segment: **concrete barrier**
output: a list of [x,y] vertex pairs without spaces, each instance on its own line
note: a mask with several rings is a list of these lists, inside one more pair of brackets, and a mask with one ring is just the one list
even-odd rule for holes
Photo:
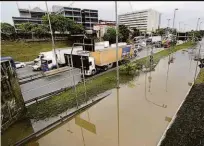
[[60,68],[52,70],[45,72],[44,73],[45,76],[48,76],[52,75],[63,72],[67,71],[71,69],[70,67],[64,67]]

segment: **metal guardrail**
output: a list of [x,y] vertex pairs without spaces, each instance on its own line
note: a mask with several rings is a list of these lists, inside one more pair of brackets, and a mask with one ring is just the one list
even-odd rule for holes
[[33,98],[24,102],[24,104],[26,104],[30,103],[34,101],[38,102],[38,100],[51,97],[60,93],[62,93],[62,92],[67,90],[68,89],[73,88],[71,87],[65,87],[67,88],[62,88],[58,90],[45,94],[38,97]]
[[36,74],[30,75],[19,78],[17,79],[21,80],[34,77],[40,75],[42,75],[42,73],[38,73]]
[[[32,75],[26,76],[18,79],[20,80],[29,79],[25,81],[19,81],[20,86],[21,85],[32,81],[35,80],[46,77],[52,76],[56,74],[68,71],[70,70],[67,68],[68,69],[60,68],[60,70],[56,71],[58,70],[53,70],[50,72],[40,73]],[[40,77],[35,77],[38,76]]]

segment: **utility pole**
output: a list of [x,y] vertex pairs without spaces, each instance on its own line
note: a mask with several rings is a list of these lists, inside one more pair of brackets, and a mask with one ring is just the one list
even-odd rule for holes
[[200,22],[199,31],[201,27],[201,24],[204,22]]
[[179,25],[179,31],[181,31],[181,29],[180,25],[182,22],[180,20]]
[[[174,27],[175,22],[176,10],[178,10],[178,8],[176,8],[175,10],[174,8],[174,13],[173,22],[173,26],[172,27],[174,33]],[[177,38],[177,31],[174,37],[174,34],[173,35],[175,40],[173,41],[177,41],[176,36]],[[176,30],[176,29],[175,28],[175,30]]]
[[200,18],[198,18],[196,28],[196,32],[198,30],[198,26]]
[[174,9],[174,15],[173,20],[173,24],[172,28],[174,29],[175,19],[176,14],[176,10],[178,10],[178,8]]
[[168,24],[167,26],[169,29],[169,23],[171,19],[166,19],[168,20]]
[[116,25],[116,58],[117,62],[116,60],[117,74],[117,88],[119,88],[119,72],[118,59],[118,22],[117,9],[117,1],[115,1],[115,11]]
[[56,61],[56,65],[58,69],[59,68],[57,60],[55,46],[54,39],[51,25],[49,13],[48,8],[47,1],[45,1],[47,12],[49,24],[50,30],[52,41],[52,48],[54,52],[54,56]]

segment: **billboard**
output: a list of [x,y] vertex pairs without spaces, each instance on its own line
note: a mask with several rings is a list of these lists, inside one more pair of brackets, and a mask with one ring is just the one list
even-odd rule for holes
[[127,47],[123,47],[122,50],[122,58],[129,57],[131,48],[131,46],[125,46]]

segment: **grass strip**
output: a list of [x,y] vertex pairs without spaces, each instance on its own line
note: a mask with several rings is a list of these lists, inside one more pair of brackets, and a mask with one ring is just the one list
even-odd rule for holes
[[[27,43],[22,41],[15,42],[17,41],[10,42],[12,41],[2,41],[1,44],[1,50],[2,56],[10,56],[16,61],[33,61],[39,54],[41,52],[51,51],[52,49],[52,43],[50,42],[31,42]],[[68,41],[56,41],[55,43],[55,47],[58,48],[68,47],[70,45],[66,42]]]

